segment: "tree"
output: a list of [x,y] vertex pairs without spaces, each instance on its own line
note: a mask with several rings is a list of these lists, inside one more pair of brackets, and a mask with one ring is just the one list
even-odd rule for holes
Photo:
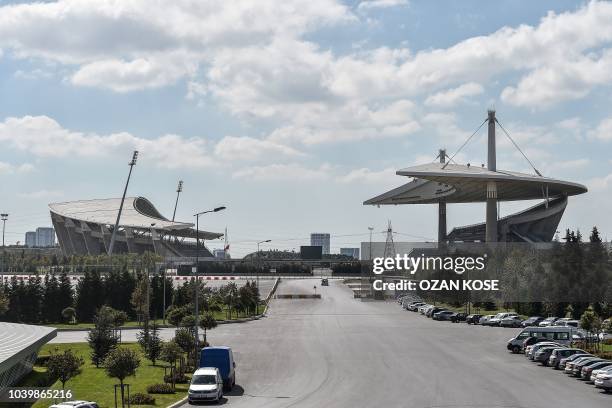
[[89,345],[92,350],[91,355],[92,362],[98,367],[102,364],[107,355],[117,347],[118,339],[113,332],[114,326],[114,317],[111,308],[103,307],[98,310],[98,312],[94,318],[94,328],[88,333],[88,341]]
[[117,348],[108,353],[108,354],[104,360],[104,366],[107,375],[112,378],[116,378],[120,381],[121,389],[121,398],[122,406],[124,406],[124,382],[125,378],[135,375],[136,371],[140,364],[140,360],[137,354],[134,350],[123,348]]
[[182,351],[186,353],[190,353],[193,349],[195,345],[195,341],[194,336],[192,331],[186,328],[181,328],[176,330],[175,334],[174,341],[182,350]]
[[150,285],[146,275],[142,275],[136,286],[133,291],[131,297],[131,303],[136,311],[139,320],[148,321],[149,319],[149,303],[148,294],[150,290]]
[[168,308],[166,316],[167,319],[173,326],[178,327],[183,319],[189,312],[186,307],[172,306]]
[[161,353],[162,341],[159,335],[158,325],[154,322],[152,326],[152,329],[150,334],[148,346],[146,352],[146,357],[151,360],[154,366]]
[[182,356],[182,350],[175,341],[171,341],[162,344],[160,356],[161,360],[169,363],[171,367],[175,367],[176,361]]
[[72,378],[80,373],[80,368],[84,363],[83,359],[79,356],[76,355],[69,349],[64,351],[64,353],[51,355],[47,363],[47,372],[52,379],[61,381],[62,389],[65,389],[65,384]]
[[8,309],[9,311],[10,302],[9,298],[6,294],[3,286],[0,286],[0,316],[2,316],[7,313]]
[[62,311],[69,307],[72,307],[74,303],[74,293],[70,279],[65,271],[62,271],[59,278],[59,283],[57,295],[58,299],[57,300],[58,308]]
[[67,307],[62,310],[61,314],[64,320],[68,323],[74,323],[76,320],[76,310],[72,307]]
[[206,314],[200,317],[200,326],[204,331],[204,344],[207,345],[207,330],[211,330],[217,327],[217,323],[215,319],[212,314]]

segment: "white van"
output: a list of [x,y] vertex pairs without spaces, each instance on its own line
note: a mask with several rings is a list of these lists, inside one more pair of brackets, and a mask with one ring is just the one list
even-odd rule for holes
[[576,328],[569,326],[564,327],[528,327],[522,330],[516,337],[512,338],[508,341],[507,349],[517,353],[522,347],[524,340],[530,337],[534,337],[556,342],[565,345],[569,345],[572,341],[572,335],[576,332]]

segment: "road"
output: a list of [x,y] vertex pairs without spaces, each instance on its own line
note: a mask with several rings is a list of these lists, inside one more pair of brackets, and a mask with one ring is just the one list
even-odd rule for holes
[[[216,345],[227,345],[233,347],[237,365],[237,387],[221,402],[228,407],[329,407],[480,408],[575,408],[579,407],[600,408],[612,406],[612,394],[607,395],[591,386],[557,371],[528,362],[522,355],[513,355],[505,350],[505,343],[517,330],[432,321],[417,313],[404,311],[394,302],[371,302],[354,299],[349,288],[338,281],[330,281],[330,287],[316,287],[323,299],[276,299],[272,301],[267,317],[258,321],[220,326],[209,333],[209,341]],[[285,280],[278,286],[279,293],[313,293],[313,280]]]

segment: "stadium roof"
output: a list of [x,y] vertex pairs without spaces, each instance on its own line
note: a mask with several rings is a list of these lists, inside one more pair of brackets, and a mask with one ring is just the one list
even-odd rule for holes
[[501,201],[526,200],[576,195],[587,192],[587,188],[581,184],[528,174],[501,170],[493,171],[477,166],[451,164],[431,163],[398,170],[395,174],[414,177],[413,181],[368,200],[363,203],[369,205],[418,204],[436,203],[442,201],[449,203],[459,203],[482,202],[486,201],[487,182],[495,180],[497,187],[497,198]]
[[30,354],[38,350],[38,348],[56,336],[56,329],[51,327],[40,326],[12,323],[0,322],[0,374],[10,368]]
[[[133,228],[163,230],[170,232],[176,236],[195,238],[194,223],[176,222],[170,221],[161,214],[148,199],[141,197],[126,197],[121,215],[120,226]],[[54,213],[67,218],[93,223],[114,226],[121,201],[120,197],[119,198],[101,199],[84,200],[49,204],[50,210]],[[220,237],[224,234],[204,231],[200,231],[200,239],[214,239]]]

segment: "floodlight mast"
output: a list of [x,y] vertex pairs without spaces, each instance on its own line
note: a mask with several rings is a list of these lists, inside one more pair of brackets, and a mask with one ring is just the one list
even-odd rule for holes
[[115,224],[113,230],[108,250],[108,255],[112,257],[114,245],[116,239],[116,235],[118,230],[124,202],[127,190],[131,176],[133,168],[136,164],[138,156],[139,151],[134,151],[132,159],[128,164],[130,168],[121,201]]
[[5,225],[8,218],[9,213],[2,213],[1,215],[0,213],[0,218],[3,223],[2,234],[2,246],[4,249],[5,245]]
[[183,182],[181,179],[178,183],[177,190],[176,189],[177,195],[174,210],[172,220],[173,223],[175,221],[175,217],[179,199],[179,196],[182,191],[183,186]]
[[[498,242],[497,220],[498,214],[497,204],[498,206],[497,186],[495,181],[490,181],[487,183],[486,200],[486,229],[485,238],[486,242]],[[495,111],[490,109],[488,112],[488,156],[487,167],[489,171],[496,172],[496,156]]]

